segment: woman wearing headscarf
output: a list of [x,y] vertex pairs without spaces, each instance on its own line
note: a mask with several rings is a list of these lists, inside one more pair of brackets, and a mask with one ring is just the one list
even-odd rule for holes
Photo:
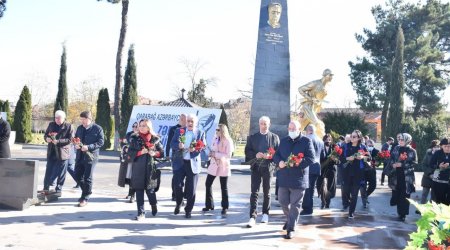
[[131,134],[129,150],[130,160],[132,162],[131,187],[136,190],[136,198],[138,214],[135,218],[137,220],[141,220],[145,218],[144,199],[144,193],[146,193],[151,207],[152,214],[154,217],[157,213],[157,204],[156,193],[158,189],[160,180],[160,170],[156,169],[155,158],[160,158],[164,156],[163,149],[160,139],[153,130],[151,121],[147,119],[144,119],[139,122],[139,133]]
[[415,192],[415,182],[414,169],[417,164],[417,155],[415,150],[410,145],[412,141],[411,135],[407,133],[402,133],[397,136],[398,140],[398,144],[392,151],[390,162],[386,169],[389,178],[388,181],[389,186],[392,190],[391,205],[393,206],[397,205],[398,221],[405,221],[405,217],[409,214],[409,202],[406,198],[410,198],[411,193]]

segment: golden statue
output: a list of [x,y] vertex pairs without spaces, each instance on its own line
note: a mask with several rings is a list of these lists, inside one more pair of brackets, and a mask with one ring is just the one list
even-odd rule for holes
[[300,109],[300,116],[301,130],[304,130],[307,125],[311,124],[315,125],[316,129],[316,134],[319,138],[323,138],[325,134],[325,126],[323,122],[318,118],[317,114],[321,111],[322,107],[322,103],[327,94],[326,87],[328,83],[332,80],[333,75],[330,69],[325,69],[322,74],[322,78],[317,80],[312,81],[304,85],[299,87],[298,91],[303,98],[300,101],[301,108]]
[[268,23],[272,28],[279,28],[280,26],[280,25],[279,21],[281,16],[282,6],[280,3],[270,3],[268,6],[268,16],[269,14]]

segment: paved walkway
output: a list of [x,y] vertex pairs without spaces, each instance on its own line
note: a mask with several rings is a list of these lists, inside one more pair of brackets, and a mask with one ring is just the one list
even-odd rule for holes
[[[332,200],[331,209],[323,211],[316,207],[313,216],[301,217],[295,238],[291,240],[282,239],[285,233],[282,229],[284,218],[277,201],[273,201],[269,224],[260,224],[258,218],[256,227],[249,229],[245,227],[248,218],[249,204],[249,178],[247,166],[233,165],[233,179],[237,181],[231,188],[230,199],[231,203],[228,217],[221,217],[219,208],[210,213],[199,212],[203,206],[205,173],[200,176],[197,194],[197,202],[191,219],[185,219],[183,213],[173,216],[174,202],[170,200],[170,187],[171,171],[164,171],[162,177],[162,186],[158,194],[158,213],[155,218],[149,213],[144,221],[137,222],[132,220],[136,213],[136,204],[126,203],[123,197],[126,191],[117,187],[115,178],[117,166],[112,155],[104,155],[98,167],[110,175],[99,175],[93,197],[87,207],[79,208],[74,206],[79,195],[79,191],[70,188],[73,184],[69,177],[63,196],[59,201],[29,208],[23,211],[0,210],[0,249],[399,249],[404,248],[410,232],[415,230],[414,222],[418,218],[412,206],[406,224],[395,221],[396,216],[395,207],[389,207],[389,189],[380,186],[371,197],[369,209],[362,209],[359,201],[355,219],[349,220],[346,213],[340,211],[340,190],[336,191],[339,196]],[[25,149],[21,157],[32,155],[37,159],[42,159],[42,149]],[[216,204],[220,204],[220,187],[214,183]],[[45,168],[41,166],[39,180],[42,180]],[[413,195],[416,199],[420,192]],[[315,205],[319,204],[316,197]]]

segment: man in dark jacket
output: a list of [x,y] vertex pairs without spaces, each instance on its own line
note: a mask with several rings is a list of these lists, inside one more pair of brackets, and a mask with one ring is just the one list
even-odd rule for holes
[[376,168],[377,164],[376,164],[375,160],[379,152],[379,150],[374,147],[374,141],[370,139],[366,141],[366,143],[367,149],[370,155],[372,160],[368,166],[371,168],[365,168],[364,171],[364,179],[360,189],[361,198],[363,203],[363,207],[366,208],[369,203],[368,198],[373,192],[376,188]]
[[[392,146],[393,142],[394,144],[394,139],[392,137],[388,137],[387,141],[382,145],[381,151],[390,151],[390,153],[393,147]],[[383,162],[383,169],[380,182],[381,182],[382,187],[384,184],[385,177],[384,170],[384,169],[387,165],[389,161],[389,159],[388,159]]]
[[272,161],[272,157],[268,157],[267,153],[269,149],[276,150],[279,145],[279,136],[269,131],[270,125],[270,118],[266,116],[262,116],[259,120],[259,125],[260,131],[248,137],[247,143],[245,149],[245,158],[246,162],[251,160],[254,161],[251,165],[251,185],[250,208],[250,219],[247,225],[248,229],[254,226],[256,222],[257,213],[258,195],[262,181],[263,194],[264,194],[262,209],[263,215],[260,223],[268,223],[269,217],[268,218],[270,207],[270,190],[271,180],[275,167]]
[[315,133],[315,126],[311,124],[306,127],[306,135],[312,142],[314,149],[314,162],[309,168],[309,188],[305,192],[305,196],[303,200],[302,209],[300,215],[312,215],[313,211],[313,198],[316,182],[321,173],[320,172],[321,168],[320,163],[320,155],[323,150],[324,146],[322,139],[318,137]]
[[81,125],[77,129],[75,135],[75,140],[79,139],[81,143],[75,143],[75,147],[77,150],[75,171],[77,179],[82,191],[78,206],[82,207],[86,206],[92,192],[92,188],[93,172],[98,161],[99,155],[99,149],[104,145],[104,136],[103,129],[92,121],[92,115],[90,111],[82,111],[80,116]]
[[[279,169],[278,172],[279,185],[278,198],[283,211],[287,218],[287,220],[282,230],[287,230],[286,239],[291,239],[295,230],[298,220],[303,193],[309,186],[309,168],[314,161],[315,155],[313,144],[311,139],[300,135],[300,123],[297,121],[290,122],[288,127],[289,135],[281,140],[279,147],[273,158],[274,162]],[[298,155],[299,153],[303,153],[303,158],[297,166],[295,162],[292,166],[288,161],[289,155]]]
[[[180,114],[180,117],[178,122],[179,123],[174,126],[173,126],[169,129],[168,136],[166,143],[165,156],[168,158],[170,158],[171,154],[171,142],[175,133],[176,130],[178,129],[186,126],[186,115],[184,114]],[[172,201],[176,201],[175,188],[175,179],[173,174],[172,179],[171,185],[172,187]],[[173,171],[173,165],[172,167],[172,173]]]
[[9,158],[11,157],[10,150],[9,141],[11,129],[10,124],[0,116],[0,158]]
[[44,185],[43,192],[49,192],[49,187],[57,180],[55,191],[60,194],[65,181],[68,164],[68,160],[70,159],[70,145],[73,134],[73,129],[70,123],[65,122],[66,115],[65,112],[61,110],[56,110],[55,115],[54,122],[50,122],[44,135],[44,140],[48,143],[47,152],[47,162],[44,180]]

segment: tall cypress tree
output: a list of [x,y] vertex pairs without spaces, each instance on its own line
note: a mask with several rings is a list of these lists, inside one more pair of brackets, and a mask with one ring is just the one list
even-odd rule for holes
[[400,132],[404,118],[404,103],[403,98],[405,85],[404,66],[404,42],[403,28],[399,24],[397,33],[395,57],[392,64],[392,73],[390,93],[390,103],[388,115],[387,125],[388,131],[390,135],[394,135]]
[[229,128],[228,125],[227,116],[225,111],[224,108],[223,104],[221,104],[221,107],[220,107],[222,111],[221,114],[219,121],[220,124],[223,124],[227,126],[227,128]]
[[4,112],[4,103],[1,99],[0,102],[0,112]]
[[104,149],[109,149],[111,146],[111,142],[112,134],[113,130],[112,125],[111,110],[109,102],[110,102],[108,90],[109,89],[105,88],[99,91],[99,93],[97,101],[97,108],[96,123],[100,125],[103,129],[105,138],[105,142],[103,147],[101,148]]
[[54,107],[54,113],[58,110],[63,110],[66,114],[68,110],[68,94],[67,90],[66,73],[67,69],[66,60],[66,48],[64,44],[63,46],[63,52],[61,58],[60,75],[58,83],[58,91]]
[[124,89],[122,94],[121,107],[121,113],[120,136],[124,138],[126,131],[133,107],[133,106],[138,104],[137,87],[136,66],[134,52],[134,46],[133,44],[129,47],[127,65],[124,77]]
[[11,126],[12,128],[13,126],[13,118],[11,113],[9,101],[7,99],[5,102],[4,100],[3,107],[3,112],[6,112],[7,114],[7,119]]
[[32,114],[31,99],[31,95],[29,90],[27,86],[25,85],[22,91],[19,99],[16,106],[14,118],[14,126],[16,133],[16,142],[21,143],[26,143],[30,142],[32,138],[31,129],[32,124],[31,123]]

